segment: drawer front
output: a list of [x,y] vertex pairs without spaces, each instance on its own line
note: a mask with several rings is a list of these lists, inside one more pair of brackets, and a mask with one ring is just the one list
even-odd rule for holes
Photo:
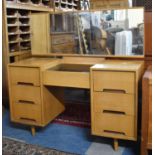
[[125,1],[117,0],[112,0],[114,1],[109,1],[109,6],[112,7],[122,7],[120,6],[124,7],[122,6],[128,6],[126,2]]
[[12,94],[12,102],[15,103],[31,104],[41,104],[41,96],[40,87],[29,86],[21,85],[12,85],[11,89],[13,90],[11,90]]
[[20,67],[11,67],[9,68],[10,74],[11,84],[17,84],[30,85],[39,86],[40,84],[40,77],[39,70],[38,68],[34,68]]
[[100,9],[107,8],[109,5],[107,1],[94,1],[96,2],[91,2],[91,8],[94,9]]
[[71,87],[75,88],[73,87],[80,88],[90,88],[89,81],[89,73],[87,72],[74,72],[60,71],[62,72],[56,71],[44,71],[43,74],[43,84],[46,85],[56,86],[65,87]]
[[12,110],[13,115],[12,120],[23,124],[32,124],[37,125],[41,124],[41,107],[37,105],[33,105],[21,103],[13,103],[13,112]]
[[105,71],[93,71],[94,90],[95,91],[113,92],[126,93],[131,93],[131,94],[135,93],[135,78],[134,73],[130,72],[121,72]]
[[124,137],[135,137],[135,117],[131,116],[123,115],[114,114],[106,113],[95,113],[94,116],[94,122],[93,126],[94,132],[95,133],[98,135],[104,136],[109,135],[109,137],[115,137],[119,138]]
[[74,53],[75,49],[75,45],[74,42],[70,42],[70,43],[61,44],[57,45],[53,45],[52,48],[53,52],[55,52],[62,53],[63,50],[63,53],[70,53]]
[[94,112],[101,112],[101,114],[104,110],[108,110],[120,112],[124,113],[128,115],[135,115],[135,108],[134,95],[129,94],[113,93],[96,92],[93,92],[93,102]]
[[58,36],[53,36],[52,39],[52,43],[55,44],[62,44],[71,42],[75,42],[74,41],[73,35],[56,35]]

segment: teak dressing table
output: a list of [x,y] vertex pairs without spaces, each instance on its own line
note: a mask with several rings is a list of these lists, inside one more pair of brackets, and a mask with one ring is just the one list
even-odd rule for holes
[[8,65],[9,81],[10,106],[11,108],[11,120],[18,123],[30,125],[31,127],[32,134],[35,135],[35,126],[39,126],[43,127],[65,110],[65,106],[63,102],[63,87],[69,87],[90,89],[91,93],[91,134],[99,136],[110,137],[114,139],[114,147],[116,151],[118,147],[118,139],[137,140],[137,123],[138,101],[138,82],[139,82],[143,72],[143,62],[139,61],[104,60],[103,58],[85,58],[85,62],[81,60],[84,58],[67,57],[61,58],[31,58],[17,62]]
[[[143,46],[144,37],[143,8],[139,8],[121,9],[117,8],[116,10],[96,10],[61,13],[32,13],[30,19],[30,24],[32,33],[31,38],[31,53],[33,57],[28,59],[22,60],[8,65],[8,74],[11,116],[11,120],[17,123],[26,124],[31,126],[32,135],[35,135],[35,126],[39,126],[44,127],[56,117],[65,110],[65,105],[63,101],[65,87],[81,88],[90,90],[91,105],[91,133],[94,135],[113,138],[115,151],[118,149],[118,139],[137,140],[138,103],[138,90],[142,75],[144,66],[143,62],[138,59],[144,57]],[[116,60],[125,56],[128,58],[137,58],[137,61],[123,60]],[[97,18],[95,14],[106,17],[105,26],[102,18]],[[117,15],[119,11],[124,13],[124,19]],[[141,16],[134,16],[139,19],[132,20],[135,12]],[[107,11],[112,21],[110,22],[107,17]],[[114,58],[115,60],[105,60],[109,58]],[[132,44],[132,32],[134,41]],[[122,39],[123,37],[123,43],[119,44]],[[113,16],[115,11],[116,19]],[[96,19],[100,20],[95,23]]]

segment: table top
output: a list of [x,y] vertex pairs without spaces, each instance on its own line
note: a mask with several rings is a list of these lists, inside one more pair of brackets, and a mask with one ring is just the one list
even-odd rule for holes
[[121,71],[136,71],[143,66],[143,61],[126,61],[122,60],[124,61],[120,60],[107,60],[102,64],[96,64],[92,67],[90,68],[93,70],[113,70],[118,71],[116,70]]

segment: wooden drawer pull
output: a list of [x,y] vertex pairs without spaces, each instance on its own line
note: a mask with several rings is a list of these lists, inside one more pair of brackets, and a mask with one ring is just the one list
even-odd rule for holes
[[116,93],[121,93],[125,94],[127,92],[124,90],[112,89],[103,89],[103,92]]
[[34,119],[28,118],[20,117],[21,120],[32,121],[32,122],[36,122],[36,120]]
[[23,82],[17,82],[18,85],[24,85],[33,86],[34,84],[33,83]]
[[19,100],[19,103],[26,104],[35,104],[35,102],[33,101],[21,100]]
[[123,132],[114,131],[108,130],[103,130],[103,132],[109,133],[122,135],[127,135]]
[[125,115],[125,112],[117,111],[107,110],[103,110],[103,113],[110,113],[114,114]]

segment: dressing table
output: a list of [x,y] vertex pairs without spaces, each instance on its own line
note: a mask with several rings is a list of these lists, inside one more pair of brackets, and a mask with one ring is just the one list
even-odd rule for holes
[[[92,59],[88,59],[88,62],[84,64],[78,63],[74,64],[65,62],[65,59],[47,58],[31,58],[14,63],[8,65],[9,77],[9,88],[10,96],[11,116],[11,120],[18,123],[30,125],[33,136],[35,133],[35,126],[39,126],[44,127],[57,116],[65,110],[65,106],[63,100],[63,87],[69,87],[91,89],[91,130],[93,135],[115,138],[115,149],[117,149],[118,145],[117,139],[137,140],[137,128],[138,96],[138,83],[143,72],[143,62],[120,61],[116,61],[100,59],[98,61]],[[80,58],[77,58],[77,62],[80,62]],[[72,63],[72,58],[68,58]]]
[[[126,45],[129,36],[125,34],[125,44],[118,45],[116,49],[125,49],[121,52],[125,55],[113,55],[116,53],[114,45],[109,47],[108,41],[115,38],[115,37],[108,39],[107,33],[114,33],[111,28],[100,34],[103,30],[93,27],[94,33],[90,27],[84,27],[88,24],[83,24],[83,29],[81,26],[83,20],[87,19],[91,14],[91,17],[86,21],[93,20],[94,16],[93,12],[80,12],[71,14],[67,13],[53,14],[32,14],[31,17],[32,43],[32,58],[19,61],[8,65],[8,76],[10,101],[11,121],[32,126],[31,127],[32,135],[35,135],[35,127],[38,126],[44,127],[65,110],[65,105],[63,100],[64,94],[64,88],[68,87],[86,89],[90,90],[91,105],[91,134],[94,135],[113,138],[114,140],[114,149],[118,150],[118,139],[137,140],[138,103],[138,90],[144,68],[144,62],[139,60],[135,61],[125,60],[107,60],[108,57],[112,58],[119,57],[135,57],[139,58],[143,57],[143,39],[142,35],[138,36],[141,40],[141,44],[134,42],[130,48]],[[66,19],[70,18],[74,21],[78,20],[78,28],[73,25],[61,25],[61,19],[59,25],[54,16]],[[128,18],[126,17],[124,21],[111,21],[115,31],[118,23],[126,30],[127,28],[126,22]],[[75,37],[66,37],[59,40],[52,40],[58,35],[68,33]],[[126,16],[132,12],[132,8],[131,9],[123,10]],[[101,14],[105,15],[106,11],[97,11],[96,14]],[[133,29],[131,25],[135,25],[130,21],[130,35]],[[108,55],[103,55],[102,51],[107,51]],[[139,10],[137,8],[138,13],[143,13],[143,9]],[[52,47],[57,45],[57,49],[53,51]],[[74,48],[70,48],[71,41],[74,45]],[[120,38],[118,37],[116,42],[120,43]],[[59,26],[59,32],[57,32],[57,23]],[[111,16],[114,11],[110,11]],[[35,26],[39,24],[39,29]],[[63,50],[64,44],[66,45],[63,52]],[[143,21],[143,18],[139,21]],[[92,33],[92,39],[90,37]]]

